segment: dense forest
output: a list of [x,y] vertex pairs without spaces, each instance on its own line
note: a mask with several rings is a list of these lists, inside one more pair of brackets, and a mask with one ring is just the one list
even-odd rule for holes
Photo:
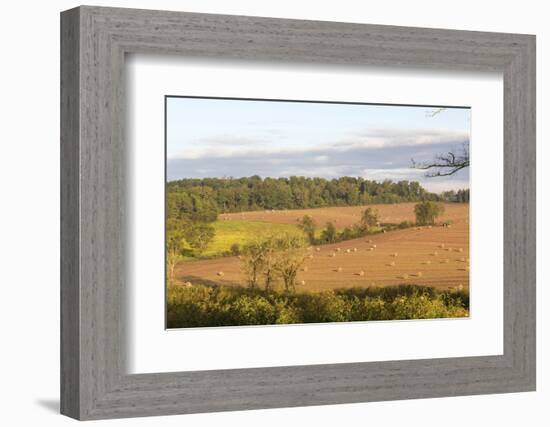
[[237,178],[220,178],[186,179],[172,181],[167,184],[168,218],[177,211],[180,213],[184,212],[194,220],[213,220],[218,213],[237,212],[268,209],[293,209],[335,206],[351,206],[381,203],[417,202],[421,200],[466,202],[469,198],[469,190],[461,190],[457,192],[448,192],[443,196],[428,192],[416,181],[403,181],[395,182],[388,180],[380,182],[351,177],[345,177],[329,180],[322,178],[293,177],[287,178],[262,178],[258,176]]

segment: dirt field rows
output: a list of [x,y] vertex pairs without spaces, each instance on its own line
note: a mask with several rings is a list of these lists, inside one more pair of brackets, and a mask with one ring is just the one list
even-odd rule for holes
[[[310,290],[320,290],[338,288],[394,285],[403,283],[420,284],[443,288],[452,287],[469,288],[469,223],[468,218],[469,206],[462,204],[447,204],[445,214],[438,220],[452,220],[452,226],[416,227],[312,248],[311,257],[307,262],[305,271],[300,272],[297,282],[306,282],[297,289]],[[241,270],[241,262],[236,256],[215,259],[185,262],[178,265],[176,274],[179,281],[188,281],[199,284],[244,285],[244,276]],[[338,227],[344,227],[357,222],[361,211],[365,207],[345,207],[269,212],[249,212],[241,214],[227,214],[222,216],[232,219],[243,219],[281,223],[294,223],[305,214],[312,215],[319,226],[328,221],[335,221]],[[414,220],[413,203],[395,205],[377,205],[380,221],[396,223],[405,220]],[[223,277],[218,276],[218,272],[223,272]]]

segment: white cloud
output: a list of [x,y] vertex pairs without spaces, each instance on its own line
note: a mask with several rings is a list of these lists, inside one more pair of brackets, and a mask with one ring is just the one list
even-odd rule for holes
[[396,168],[394,169],[364,169],[362,172],[362,177],[366,179],[379,181],[388,179],[396,181],[401,180],[410,180],[412,179],[417,180],[425,174],[425,171],[411,168]]
[[263,157],[271,155],[287,155],[310,154],[314,156],[314,161],[322,162],[325,157],[332,152],[345,152],[358,149],[371,150],[386,148],[421,146],[437,144],[460,144],[469,142],[469,136],[467,132],[443,130],[421,130],[370,129],[363,132],[356,132],[348,135],[339,140],[328,143],[308,144],[278,145],[277,141],[273,141],[267,138],[245,138],[230,136],[218,136],[191,142],[186,150],[169,156],[170,159],[230,158],[235,157]]

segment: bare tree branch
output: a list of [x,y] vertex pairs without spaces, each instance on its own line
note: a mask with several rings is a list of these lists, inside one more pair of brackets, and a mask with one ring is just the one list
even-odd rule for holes
[[433,117],[442,112],[445,111],[446,108],[437,108],[430,111],[426,111],[426,117]]
[[411,159],[412,165],[413,168],[423,170],[430,170],[434,169],[435,171],[426,173],[426,177],[439,177],[452,175],[461,170],[470,166],[469,145],[464,143],[461,153],[457,154],[453,152],[449,152],[445,154],[438,154],[431,163],[418,163],[413,159]]

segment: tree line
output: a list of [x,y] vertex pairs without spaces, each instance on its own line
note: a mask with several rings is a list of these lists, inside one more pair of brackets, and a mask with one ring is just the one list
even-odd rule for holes
[[291,209],[314,208],[334,206],[351,206],[380,203],[390,203],[413,202],[423,200],[441,201],[441,197],[424,189],[417,181],[397,181],[385,180],[380,182],[364,179],[360,177],[342,177],[329,180],[322,178],[294,177],[284,178],[262,178],[258,176],[237,178],[219,178],[185,179],[168,182],[167,187],[168,197],[177,198],[179,206],[195,216],[201,211],[209,217],[218,213],[226,213],[270,209]]

